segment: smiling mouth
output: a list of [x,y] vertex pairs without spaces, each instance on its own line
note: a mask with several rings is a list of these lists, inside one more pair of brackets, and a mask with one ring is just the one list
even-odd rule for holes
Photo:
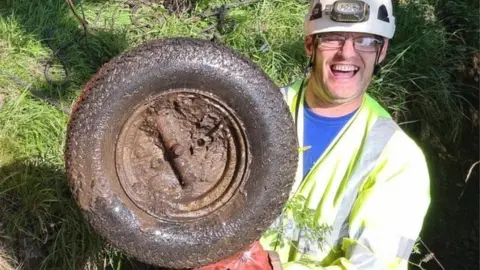
[[354,76],[359,71],[359,67],[354,65],[343,65],[335,64],[330,66],[330,69],[332,73],[335,77],[342,78],[350,78]]

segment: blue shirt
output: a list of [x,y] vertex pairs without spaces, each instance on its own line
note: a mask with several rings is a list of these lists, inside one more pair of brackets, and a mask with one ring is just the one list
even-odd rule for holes
[[329,145],[344,126],[355,113],[356,111],[344,116],[338,117],[327,117],[316,114],[308,106],[305,101],[304,108],[304,147],[310,147],[303,152],[304,157],[303,168],[303,176],[305,177],[315,163]]

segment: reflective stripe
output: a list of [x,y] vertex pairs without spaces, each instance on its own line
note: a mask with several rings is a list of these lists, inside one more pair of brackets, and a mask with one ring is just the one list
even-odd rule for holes
[[348,236],[349,227],[348,218],[356,196],[358,189],[375,165],[377,160],[390,139],[398,128],[399,128],[393,120],[388,118],[379,117],[374,124],[370,132],[365,141],[364,148],[366,151],[361,154],[359,162],[354,171],[345,190],[342,201],[332,226],[333,230],[329,237],[327,239],[327,243],[332,247],[340,245],[343,238]]
[[409,259],[411,252],[415,243],[415,240],[393,235],[388,232],[382,232],[369,228],[362,228],[354,237],[357,241],[357,243],[348,247],[345,255],[353,265],[355,265],[356,269],[384,269],[385,267],[374,255],[371,250],[376,248],[377,249],[382,248],[379,246],[374,247],[376,241],[380,239],[382,243],[387,242],[397,242],[397,250],[395,256],[400,259],[407,260]]
[[399,241],[397,253],[396,257],[406,260],[408,260],[412,252],[415,242],[415,240],[403,237],[401,237]]
[[361,245],[352,245],[347,248],[345,255],[354,266],[355,264],[355,269],[359,270],[364,269],[376,269],[374,270],[386,269],[384,265],[376,258],[372,254],[369,250]]
[[415,240],[393,234],[388,231],[382,231],[372,228],[362,227],[353,237],[359,244],[369,249],[379,249],[383,247],[379,246],[376,246],[379,238],[383,244],[385,242],[393,243],[397,242],[397,249],[394,255],[401,259],[407,260],[409,257],[414,246]]

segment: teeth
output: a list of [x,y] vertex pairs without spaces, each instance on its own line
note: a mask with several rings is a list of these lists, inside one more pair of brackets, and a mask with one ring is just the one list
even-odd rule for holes
[[358,67],[351,65],[332,65],[332,70],[343,71],[354,71],[358,70]]

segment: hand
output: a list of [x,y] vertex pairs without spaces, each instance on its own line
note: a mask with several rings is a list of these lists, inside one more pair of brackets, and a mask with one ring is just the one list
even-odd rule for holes
[[[238,253],[231,257],[216,263],[199,268],[195,270],[281,270],[281,267],[278,258],[274,252],[269,252],[265,251],[258,241],[256,241],[249,246],[247,250],[242,252]],[[272,262],[270,256],[275,257],[273,264],[276,266],[274,267],[272,266]]]

